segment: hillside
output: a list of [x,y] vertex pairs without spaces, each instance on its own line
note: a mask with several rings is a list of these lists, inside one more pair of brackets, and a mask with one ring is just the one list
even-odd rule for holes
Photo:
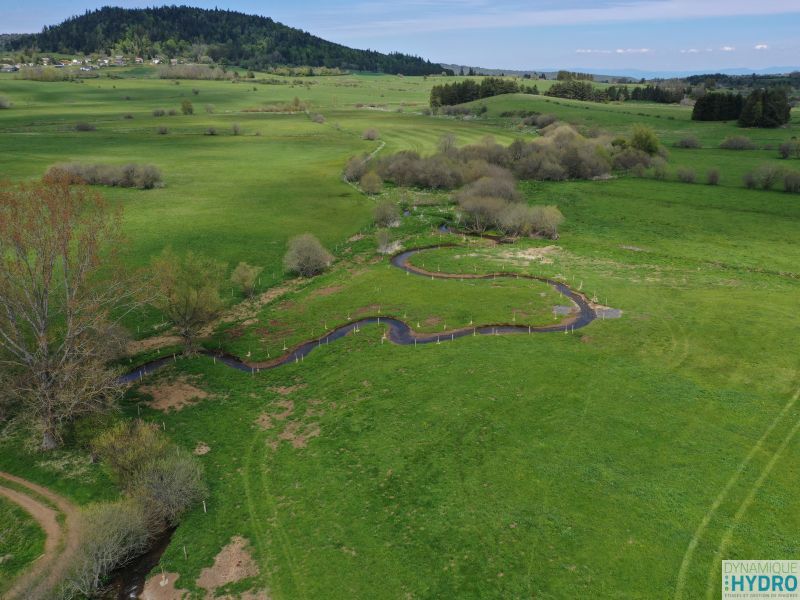
[[156,8],[134,9],[107,7],[71,18],[58,25],[44,28],[41,33],[26,35],[7,42],[11,50],[35,47],[43,52],[76,53],[90,54],[98,52],[134,54],[138,56],[208,56],[214,60],[256,69],[277,65],[338,67],[345,69],[411,75],[439,74],[443,67],[420,58],[398,53],[384,54],[369,50],[360,50],[333,43],[265,17],[224,10],[208,10],[184,6],[168,6]]

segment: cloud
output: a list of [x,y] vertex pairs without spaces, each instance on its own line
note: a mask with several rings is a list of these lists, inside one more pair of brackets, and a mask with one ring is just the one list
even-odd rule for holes
[[731,46],[725,46],[721,47],[721,50],[725,52],[731,52],[735,51],[735,47]]
[[576,49],[576,54],[611,54],[612,52],[611,50],[593,49]]
[[698,49],[694,48],[690,48],[688,49],[684,49],[680,50],[681,53],[686,54],[695,54],[700,52]]
[[643,54],[650,53],[652,49],[646,48],[635,48],[619,49],[619,48],[614,51],[618,54]]
[[768,45],[766,44],[758,44],[754,46],[755,51],[756,50],[766,50],[768,49]]

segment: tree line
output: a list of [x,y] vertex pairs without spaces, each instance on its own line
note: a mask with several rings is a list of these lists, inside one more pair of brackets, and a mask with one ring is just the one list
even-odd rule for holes
[[737,120],[740,126],[746,127],[774,128],[787,124],[791,117],[790,113],[791,109],[787,91],[781,88],[755,89],[744,99],[741,94],[736,94],[729,92],[718,92],[707,94],[697,100],[693,110],[692,119],[700,121],[726,121]]
[[481,79],[480,83],[473,80],[466,80],[449,84],[436,85],[432,89],[430,95],[430,106],[433,108],[456,105],[503,94],[518,93],[538,93],[538,89],[534,90],[535,86],[528,86],[521,84],[514,80],[495,77],[487,77]]

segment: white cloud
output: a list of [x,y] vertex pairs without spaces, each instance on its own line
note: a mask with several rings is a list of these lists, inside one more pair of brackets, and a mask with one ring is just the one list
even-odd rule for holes
[[768,49],[768,45],[766,44],[758,44],[754,46],[755,51],[756,50],[766,50]]
[[681,53],[686,54],[694,54],[699,53],[699,50],[695,48],[691,48],[689,49],[684,49],[680,50]]
[[645,54],[651,52],[651,49],[647,48],[629,48],[625,49],[617,49],[614,51],[618,54]]
[[591,49],[577,49],[576,52],[578,54],[611,54],[612,52],[611,50]]
[[731,46],[725,46],[721,47],[721,50],[725,52],[731,52],[735,51],[735,47]]

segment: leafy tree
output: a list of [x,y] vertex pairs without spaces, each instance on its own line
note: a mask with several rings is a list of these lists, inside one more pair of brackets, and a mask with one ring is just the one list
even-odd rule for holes
[[659,141],[653,129],[645,125],[635,124],[629,142],[630,147],[646,153],[651,156],[656,154],[659,149]]
[[184,99],[181,104],[181,111],[183,115],[192,115],[194,111],[192,102],[186,99]]
[[41,447],[49,451],[60,444],[63,427],[77,417],[111,409],[122,393],[115,371],[105,365],[121,352],[117,323],[135,304],[133,297],[140,289],[139,284],[117,265],[117,254],[122,245],[120,226],[121,213],[110,209],[101,197],[80,187],[70,187],[68,179],[55,177],[49,181],[6,187],[0,191],[0,361],[4,384],[0,392],[23,419],[33,424],[42,437]]
[[772,88],[770,89],[758,89],[750,93],[744,104],[739,120],[739,126],[746,127],[774,128],[784,125],[790,121],[790,115],[791,107],[788,100],[788,93],[783,89]]
[[190,251],[181,257],[168,248],[152,261],[153,280],[155,289],[154,303],[176,327],[185,344],[184,353],[191,354],[195,352],[196,338],[201,328],[218,315],[224,305],[220,296],[220,289],[226,267],[224,263]]
[[365,193],[373,195],[378,194],[382,191],[383,185],[383,181],[377,173],[373,171],[369,171],[362,176],[359,183],[360,183],[361,188]]

